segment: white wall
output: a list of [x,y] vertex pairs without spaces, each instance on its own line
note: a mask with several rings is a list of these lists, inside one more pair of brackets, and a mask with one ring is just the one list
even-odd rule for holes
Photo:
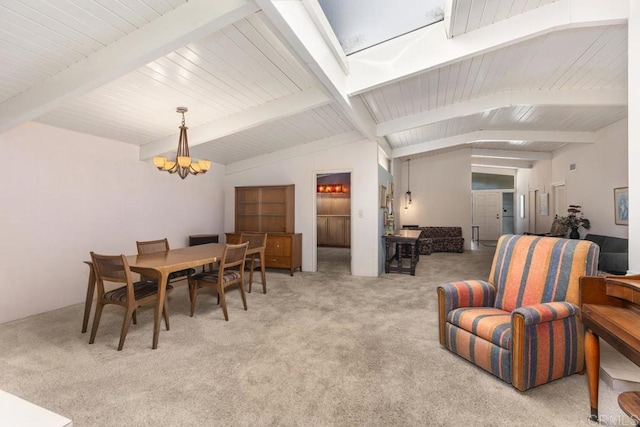
[[214,164],[206,175],[188,177],[182,181],[178,176],[158,172],[151,163],[138,161],[138,147],[111,140],[33,123],[29,123],[0,135],[0,148],[5,157],[3,167],[0,171],[0,192],[2,199],[0,230],[0,269],[2,273],[0,285],[0,323],[85,301],[88,267],[82,262],[89,259],[89,252],[132,254],[136,252],[135,241],[167,237],[172,247],[187,247],[189,234],[222,233],[224,200],[222,196],[224,165]]
[[[552,161],[551,182],[565,181],[567,204],[574,204],[582,206],[585,215],[591,223],[590,233],[627,238],[628,234],[628,227],[614,224],[614,200],[613,189],[619,187],[626,187],[628,183],[628,136],[627,132],[628,122],[625,118],[597,132],[595,144],[572,145],[555,152]],[[572,171],[568,170],[570,164],[576,164],[576,169]],[[581,229],[581,235],[585,235],[587,231]]]
[[[628,146],[628,153],[629,205],[629,273],[640,273],[640,170],[637,166],[640,155],[640,122],[632,119],[628,124],[628,138],[631,142]],[[640,5],[637,1],[629,0],[628,36],[628,117],[637,118],[640,113]]]
[[357,141],[337,146],[318,143],[312,143],[286,150],[278,151],[277,156],[270,155],[230,165],[227,169],[228,173],[225,177],[225,221],[224,228],[226,232],[234,232],[235,186],[277,185],[295,184],[295,231],[302,234],[302,271],[316,271],[316,173],[351,172],[351,238],[352,274],[362,276],[378,276],[378,248],[380,236],[378,232],[378,178],[377,143],[369,141]]
[[399,216],[398,227],[408,224],[416,224],[422,226],[461,226],[465,240],[465,249],[470,249],[472,216],[471,189],[471,150],[464,149],[429,157],[419,157],[411,160],[410,171],[410,187],[413,201],[409,209],[404,209],[405,205],[404,195],[407,190],[407,161],[400,162],[400,173],[394,172],[394,176],[398,198],[395,207],[396,212]]
[[[393,177],[390,173],[383,165],[378,165],[378,186],[385,186],[389,195],[391,191],[391,183],[393,183]],[[382,238],[378,240],[378,276],[384,273],[385,266],[386,248],[385,243]],[[390,213],[387,209],[379,208],[378,212],[378,236],[384,236],[386,231],[384,220],[384,212]]]

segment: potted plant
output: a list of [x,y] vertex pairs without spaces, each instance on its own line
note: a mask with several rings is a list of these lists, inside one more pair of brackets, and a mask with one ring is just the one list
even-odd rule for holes
[[571,230],[569,237],[572,239],[579,239],[580,237],[579,230],[580,226],[586,229],[590,229],[590,220],[584,217],[581,206],[577,205],[569,205],[568,212],[567,216],[559,217],[560,222]]

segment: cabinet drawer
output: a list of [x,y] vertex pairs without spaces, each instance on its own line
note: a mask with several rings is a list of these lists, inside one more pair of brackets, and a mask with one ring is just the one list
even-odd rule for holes
[[279,268],[290,268],[291,264],[291,257],[287,256],[270,256],[265,254],[266,267]]

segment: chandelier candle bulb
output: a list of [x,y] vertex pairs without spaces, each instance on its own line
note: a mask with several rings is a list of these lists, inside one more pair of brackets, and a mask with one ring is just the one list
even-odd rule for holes
[[166,171],[170,171],[172,169],[176,166],[176,162],[172,161],[166,160],[162,169],[162,170]]
[[153,159],[154,166],[158,168],[158,169],[162,169],[164,166],[167,159],[167,158],[163,156],[155,157]]

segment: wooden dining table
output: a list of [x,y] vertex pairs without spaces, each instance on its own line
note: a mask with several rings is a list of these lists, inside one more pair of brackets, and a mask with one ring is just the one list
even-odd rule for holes
[[131,270],[142,275],[154,278],[158,280],[158,296],[155,307],[154,314],[154,327],[152,348],[156,350],[158,341],[163,307],[166,296],[166,286],[169,274],[174,272],[218,262],[221,258],[224,252],[225,244],[217,243],[212,243],[201,245],[174,249],[163,252],[127,256],[127,261]]
[[[158,296],[154,313],[154,327],[152,349],[157,348],[163,306],[166,296],[166,286],[169,274],[178,271],[218,262],[223,254],[225,245],[221,243],[210,243],[196,246],[192,246],[153,253],[127,256],[127,261],[131,270],[142,275],[154,278],[158,281]],[[95,272],[91,262],[85,261],[90,267],[90,273],[88,281],[82,332],[86,332],[96,284]]]
[[[152,348],[156,350],[159,336],[163,304],[166,297],[166,285],[170,273],[190,268],[218,263],[224,252],[225,243],[209,243],[200,245],[181,248],[160,252],[127,256],[127,261],[131,270],[142,275],[154,278],[159,281],[158,298],[155,306],[154,317],[154,328]],[[92,261],[85,261],[90,269],[82,328],[82,333],[86,333],[96,286],[96,277]],[[247,255],[257,254],[260,256],[263,284],[265,279],[265,271],[264,252],[263,248],[255,248],[247,251]]]

